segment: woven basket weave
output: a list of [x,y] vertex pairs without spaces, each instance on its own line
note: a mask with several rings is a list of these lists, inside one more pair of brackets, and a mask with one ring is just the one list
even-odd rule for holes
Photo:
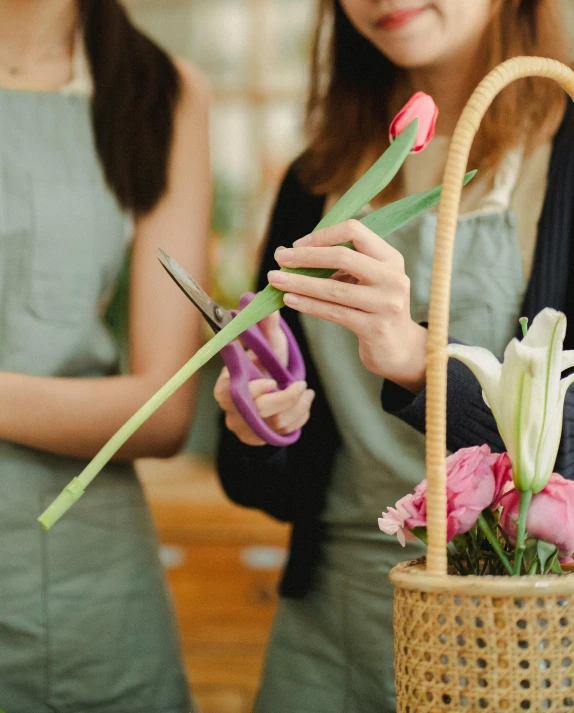
[[516,57],[496,67],[476,88],[459,120],[450,145],[439,208],[430,304],[427,356],[427,382],[426,445],[428,548],[426,567],[418,562],[401,563],[390,572],[395,589],[395,671],[398,713],[451,713],[545,711],[574,711],[574,575],[553,575],[533,577],[464,577],[447,575],[446,548],[446,392],[447,342],[453,248],[463,179],[472,142],[483,116],[497,94],[512,81],[532,75],[556,80],[574,100],[574,71],[554,60],[531,57]]

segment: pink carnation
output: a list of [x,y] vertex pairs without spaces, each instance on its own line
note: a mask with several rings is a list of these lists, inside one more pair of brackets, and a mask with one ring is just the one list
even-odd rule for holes
[[[574,482],[567,480],[557,473],[553,473],[548,483],[544,489],[532,497],[526,521],[527,532],[529,537],[542,540],[558,547],[560,559],[564,560],[571,557],[574,552]],[[502,529],[508,537],[511,545],[515,545],[516,525],[518,517],[520,493],[513,488],[503,496],[500,503],[502,507],[500,522]]]
[[417,539],[405,526],[405,520],[410,517],[410,510],[407,510],[406,506],[415,496],[411,494],[405,496],[395,504],[395,508],[389,507],[386,512],[382,512],[382,517],[378,519],[379,528],[384,533],[390,535],[396,535],[400,544],[404,547],[406,540],[413,541]]
[[[510,461],[507,454],[492,454],[488,445],[460,449],[447,459],[447,540],[449,541],[455,536],[469,531],[476,523],[481,512],[488,507],[496,508],[502,495],[512,481]],[[396,534],[403,546],[409,532],[418,527],[427,527],[427,481],[423,480],[415,489],[415,493],[404,497],[379,520],[379,528],[388,534]]]

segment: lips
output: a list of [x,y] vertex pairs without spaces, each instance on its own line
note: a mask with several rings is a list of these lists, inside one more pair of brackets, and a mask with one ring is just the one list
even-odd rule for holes
[[390,31],[397,30],[405,26],[425,11],[426,7],[421,7],[396,11],[382,16],[377,23],[378,27],[386,31]]

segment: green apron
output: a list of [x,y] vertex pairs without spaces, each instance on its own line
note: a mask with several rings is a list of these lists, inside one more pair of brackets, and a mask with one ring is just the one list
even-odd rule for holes
[[[103,471],[69,513],[48,533],[41,530],[35,519],[85,463],[79,459],[55,456],[0,440],[0,710],[10,713],[188,713],[191,709],[170,602],[158,557],[158,545],[140,485],[131,464],[112,464]],[[117,373],[117,349],[102,316],[127,250],[130,222],[106,185],[93,143],[88,96],[0,91],[0,370],[43,376],[68,377],[99,377]]]
[[[332,323],[304,315],[304,328],[343,442],[335,462],[334,473],[322,519],[326,529],[321,562],[310,593],[302,600],[281,599],[271,636],[261,688],[255,707],[256,713],[391,713],[395,711],[392,631],[393,593],[387,573],[397,562],[419,556],[423,549],[410,545],[404,550],[396,540],[378,531],[377,517],[424,478],[424,436],[380,408],[382,379],[367,371],[359,360],[356,335]],[[503,192],[506,198],[495,212],[470,215],[459,220],[455,248],[449,334],[461,341],[487,347],[499,356],[515,333],[526,286],[513,215],[507,208],[515,177]],[[427,321],[436,215],[426,213],[386,239],[404,256],[406,273],[411,278],[411,313],[415,322]]]

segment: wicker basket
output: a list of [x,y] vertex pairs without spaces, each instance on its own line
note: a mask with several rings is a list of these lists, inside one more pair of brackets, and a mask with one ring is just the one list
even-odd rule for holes
[[472,142],[484,114],[499,91],[516,79],[533,76],[555,79],[574,99],[574,72],[559,62],[541,58],[516,57],[496,67],[477,87],[460,118],[450,145],[439,209],[430,306],[427,357],[427,443],[426,447],[428,546],[426,567],[418,561],[402,563],[393,569],[390,576],[395,588],[395,669],[398,713],[432,713],[568,711],[574,712],[574,575],[553,575],[534,577],[464,577],[447,575],[446,548],[446,390],[447,342],[453,248],[463,178]]

